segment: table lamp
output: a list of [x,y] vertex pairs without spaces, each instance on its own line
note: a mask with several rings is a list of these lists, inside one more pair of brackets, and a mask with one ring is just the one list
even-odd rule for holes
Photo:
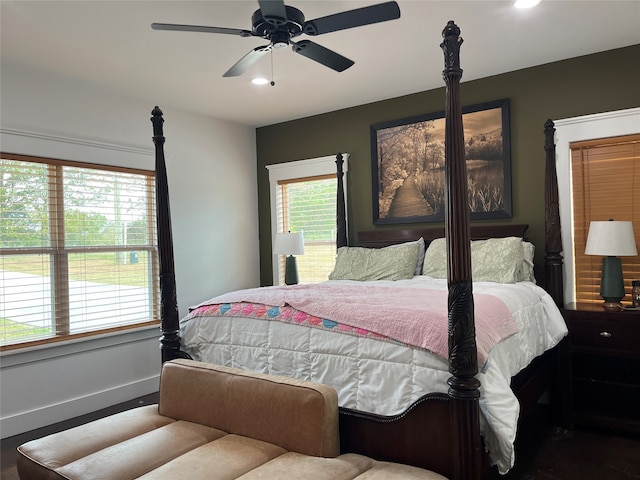
[[603,255],[600,294],[604,301],[603,308],[608,311],[621,310],[620,302],[625,295],[621,261],[620,256],[636,256],[637,252],[632,225],[631,221],[610,221],[591,221],[585,251],[587,255]]
[[304,239],[302,233],[290,233],[277,233],[276,236],[273,251],[274,254],[287,255],[285,266],[285,284],[290,285],[294,285],[298,283],[298,275],[297,262],[294,255],[304,255]]

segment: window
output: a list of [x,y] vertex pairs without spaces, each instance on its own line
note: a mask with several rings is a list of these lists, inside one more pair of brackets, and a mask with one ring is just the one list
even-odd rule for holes
[[640,120],[640,107],[555,120],[556,168],[558,180],[558,185],[560,220],[562,231],[562,254],[564,258],[564,297],[566,303],[576,302],[574,253],[573,212],[573,187],[571,167],[571,153],[570,144],[593,139],[615,137],[638,134],[638,127]]
[[[336,204],[337,188],[335,155],[321,158],[268,166],[271,186],[272,238],[278,232],[303,232],[305,254],[297,257],[300,284],[326,281],[335,264],[336,246]],[[285,256],[274,256],[274,284],[278,285],[284,283]],[[343,169],[346,173],[348,155],[343,154],[344,162]]]
[[[298,271],[300,283],[312,283],[326,280],[335,263],[336,245],[336,198],[337,186],[335,173],[333,176],[322,176],[305,179],[291,180],[278,182],[278,232],[303,232],[305,253],[297,258]],[[284,276],[285,255],[280,255],[280,279]]]
[[155,229],[155,172],[102,166],[6,154],[1,154],[0,165],[0,344],[4,347],[23,346],[154,323],[158,316],[159,297],[157,245]]
[[[590,221],[618,220],[633,221],[636,244],[640,247],[640,135],[630,135],[618,137],[570,143],[573,192],[573,216],[576,302],[601,303],[599,292],[602,257],[584,254]],[[621,257],[626,291],[629,295],[632,279],[640,279],[640,257]],[[625,303],[630,302],[628,294]]]

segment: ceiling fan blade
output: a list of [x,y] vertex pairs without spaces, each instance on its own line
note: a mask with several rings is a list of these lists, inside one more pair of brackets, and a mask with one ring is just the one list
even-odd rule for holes
[[342,72],[353,65],[355,62],[327,48],[308,40],[303,40],[292,44],[293,51],[322,64],[338,72]]
[[232,66],[228,71],[223,74],[223,77],[233,77],[242,75],[244,72],[260,59],[263,55],[271,50],[271,45],[266,45],[264,46],[260,46],[255,48],[248,53]]
[[261,13],[264,19],[269,23],[275,26],[284,25],[287,21],[287,15],[284,1],[280,0],[258,0]]
[[383,3],[347,11],[319,18],[305,22],[303,30],[305,34],[313,36],[341,30],[382,22],[400,18],[400,9],[396,1],[393,1]]
[[151,24],[152,29],[157,30],[182,31],[225,34],[238,35],[244,37],[253,36],[252,32],[247,30],[219,27],[174,24],[156,23]]

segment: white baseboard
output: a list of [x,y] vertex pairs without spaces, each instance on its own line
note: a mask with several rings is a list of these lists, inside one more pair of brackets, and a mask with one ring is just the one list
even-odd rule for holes
[[157,392],[159,387],[159,374],[150,377],[102,391],[97,391],[90,394],[61,403],[47,405],[40,408],[6,417],[0,418],[0,430],[1,438],[5,438],[23,433],[105,408],[143,396]]

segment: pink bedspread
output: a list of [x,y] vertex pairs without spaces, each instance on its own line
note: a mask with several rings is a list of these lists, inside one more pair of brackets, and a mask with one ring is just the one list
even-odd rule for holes
[[[400,288],[322,283],[277,287],[264,287],[234,291],[214,298],[200,305],[206,305],[247,302],[272,306],[288,306],[315,316],[376,333],[410,345],[428,350],[446,359],[448,355],[447,291],[430,289]],[[476,336],[479,364],[483,365],[494,345],[519,331],[510,310],[502,301],[490,295],[474,293]]]

